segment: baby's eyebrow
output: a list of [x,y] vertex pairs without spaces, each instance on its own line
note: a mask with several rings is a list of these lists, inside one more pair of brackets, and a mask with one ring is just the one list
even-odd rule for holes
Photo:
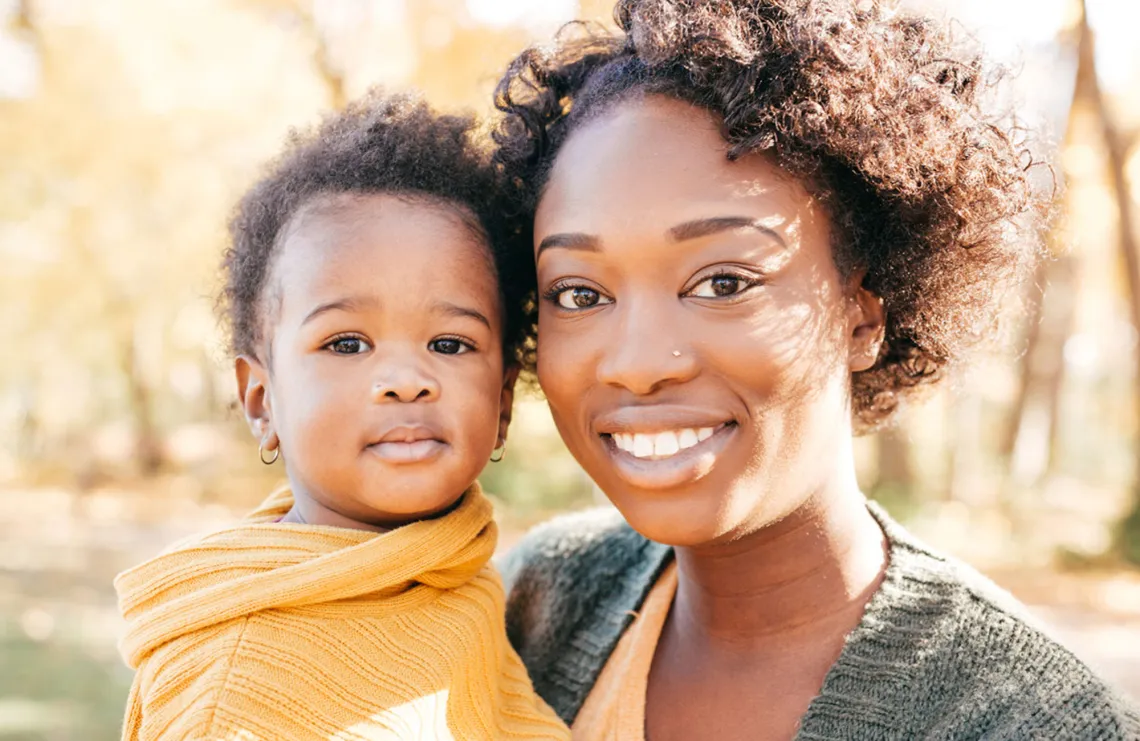
[[351,296],[320,304],[308,313],[301,324],[303,326],[323,314],[332,311],[357,311],[363,308],[375,307],[379,302],[374,297]]
[[460,317],[466,317],[474,319],[485,325],[489,329],[493,328],[488,318],[481,312],[475,309],[448,302],[437,302],[433,307],[435,311],[448,315]]

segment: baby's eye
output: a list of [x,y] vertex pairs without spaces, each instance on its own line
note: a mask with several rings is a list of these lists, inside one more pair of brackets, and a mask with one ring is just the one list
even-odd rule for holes
[[687,295],[702,298],[723,298],[738,294],[755,285],[755,281],[744,276],[728,274],[721,274],[712,276],[700,282],[689,291]]
[[611,303],[612,300],[593,289],[587,287],[579,286],[564,289],[558,292],[555,297],[556,303],[561,307],[567,309],[583,309]]
[[361,338],[349,337],[344,337],[332,341],[325,346],[335,354],[352,355],[367,352],[372,349],[370,344]]
[[451,355],[463,354],[472,351],[474,348],[469,344],[463,341],[452,338],[440,338],[430,342],[429,347],[432,351],[440,354]]

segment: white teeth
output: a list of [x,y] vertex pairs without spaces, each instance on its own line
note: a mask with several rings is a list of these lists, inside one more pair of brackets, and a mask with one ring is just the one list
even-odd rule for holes
[[633,443],[631,453],[636,457],[642,458],[654,455],[654,437],[649,435],[641,434],[635,434],[633,437]]
[[652,434],[613,433],[612,438],[617,448],[638,458],[663,458],[670,457],[681,451],[695,446],[711,437],[715,433],[715,428],[689,428]]
[[671,456],[678,452],[680,448],[677,434],[672,432],[663,432],[656,435],[654,439],[654,456]]

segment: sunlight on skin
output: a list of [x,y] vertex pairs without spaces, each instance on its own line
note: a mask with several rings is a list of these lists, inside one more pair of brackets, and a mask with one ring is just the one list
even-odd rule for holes
[[[649,537],[676,545],[730,540],[785,516],[794,505],[788,492],[847,485],[826,473],[802,470],[786,451],[808,447],[820,461],[848,454],[832,415],[844,406],[856,310],[833,260],[818,258],[831,250],[830,219],[802,184],[761,154],[729,162],[715,119],[682,103],[651,96],[628,102],[582,127],[566,142],[536,215],[538,281],[547,301],[540,311],[540,330],[573,339],[574,353],[564,352],[570,343],[548,343],[539,355],[538,369],[556,422],[572,452],[632,524]],[[668,466],[654,467],[612,452],[605,427],[651,433],[663,428],[699,428],[727,421],[717,446]],[[714,267],[759,272],[756,291],[719,305],[697,300],[692,285]],[[597,311],[574,314],[555,310],[551,290],[576,286],[606,299]],[[672,231],[713,216],[743,224],[679,240]],[[732,467],[750,472],[742,478],[723,480]]]

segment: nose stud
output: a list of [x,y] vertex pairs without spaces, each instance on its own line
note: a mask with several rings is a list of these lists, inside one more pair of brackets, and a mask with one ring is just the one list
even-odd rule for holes
[[671,354],[675,357],[680,357],[682,353],[678,350],[674,350]]

